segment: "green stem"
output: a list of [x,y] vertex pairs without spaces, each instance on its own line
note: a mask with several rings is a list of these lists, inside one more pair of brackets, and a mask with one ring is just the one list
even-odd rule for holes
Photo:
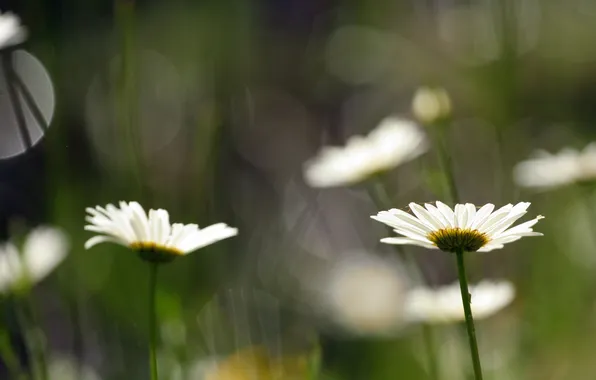
[[127,148],[141,200],[147,201],[148,195],[144,180],[145,168],[143,160],[142,137],[138,117],[138,88],[137,65],[136,35],[135,24],[135,2],[131,0],[116,0],[116,15],[120,40],[121,60],[119,76],[119,86],[116,93],[115,105],[119,130],[124,131],[123,135],[127,144]]
[[424,323],[422,327],[423,331],[423,336],[425,348],[427,355],[428,362],[429,376],[431,380],[440,380],[440,375],[439,366],[436,349],[436,343],[432,326]]
[[15,300],[15,308],[19,325],[23,332],[28,357],[31,361],[31,368],[30,372],[33,379],[48,380],[45,337],[39,326],[34,308],[31,301],[30,294],[27,292],[19,295]]
[[33,337],[32,337],[35,354],[39,368],[38,368],[40,377],[42,380],[46,380],[49,378],[48,371],[48,364],[46,356],[46,345],[45,336],[39,324],[36,312],[29,297],[26,300],[25,309],[31,322]]
[[447,129],[449,125],[438,125],[436,129],[441,129],[435,133],[436,137],[438,149],[438,155],[439,163],[443,172],[444,172],[448,187],[450,200],[454,204],[459,202],[459,194],[457,189],[453,167],[452,160],[447,148],[447,143],[445,135],[445,131],[441,130],[443,129]]
[[18,358],[13,348],[9,332],[0,325],[0,355],[10,374],[12,379],[19,379],[26,378],[26,376],[23,372]]
[[482,373],[480,360],[473,318],[471,308],[471,299],[468,287],[467,278],[465,270],[464,255],[464,251],[460,249],[456,253],[459,280],[462,300],[465,316],[467,330],[475,378],[477,380],[482,380]]
[[82,377],[82,365],[84,353],[83,327],[81,322],[80,303],[81,297],[78,291],[73,298],[69,299],[68,302],[71,326],[72,326],[72,352],[76,360],[76,373],[78,377]]
[[373,179],[370,185],[370,189],[369,193],[377,207],[383,209],[388,209],[392,208],[393,203],[391,197],[387,191],[384,185],[380,179]]
[[149,337],[150,335],[149,354],[151,380],[158,380],[157,357],[156,351],[157,345],[156,300],[157,278],[158,263],[149,263],[150,268],[149,277],[149,311],[148,309],[149,317]]

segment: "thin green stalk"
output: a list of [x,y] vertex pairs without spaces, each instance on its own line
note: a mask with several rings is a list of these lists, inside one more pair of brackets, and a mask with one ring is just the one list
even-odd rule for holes
[[496,150],[498,167],[495,172],[495,182],[501,191],[500,197],[502,201],[506,199],[510,188],[509,183],[506,183],[507,179],[506,173],[508,173],[505,161],[505,157],[507,157],[504,144],[503,134],[501,130],[502,129],[495,125],[495,140]]
[[[452,160],[447,148],[447,145],[444,131],[440,130],[436,134],[437,138],[438,152],[438,156],[440,165],[445,175],[449,191],[450,201],[455,204],[459,202],[459,193],[457,189],[453,167]],[[440,125],[442,126],[437,126],[437,129],[445,129],[449,126],[445,125]]]
[[321,370],[321,347],[318,341],[314,347],[310,355],[309,362],[308,380],[316,380],[320,378]]
[[26,375],[21,367],[19,360],[13,348],[9,332],[0,325],[0,355],[10,374],[11,378],[15,379],[19,379],[26,378]]
[[76,372],[78,377],[82,377],[82,358],[84,354],[83,331],[81,320],[80,305],[80,298],[78,290],[73,298],[68,300],[69,307],[70,321],[72,328],[72,349],[73,355],[76,359]]
[[380,179],[372,179],[370,185],[370,189],[369,193],[373,199],[373,201],[377,207],[383,209],[387,209],[392,208],[392,199],[384,185]]
[[135,12],[135,2],[131,0],[116,0],[116,15],[120,40],[121,59],[119,83],[116,94],[115,104],[120,130],[124,131],[124,137],[127,143],[127,148],[141,200],[147,201],[149,195],[145,185],[145,167],[143,161],[142,137],[138,117],[138,87],[136,49]]
[[25,294],[16,300],[16,309],[18,321],[24,335],[26,349],[28,356],[31,361],[31,375],[33,379],[48,380],[47,364],[45,348],[45,339],[41,330],[38,325],[36,316],[28,294]]
[[424,323],[422,327],[423,331],[423,336],[425,348],[427,354],[428,362],[429,376],[431,380],[439,380],[441,379],[436,349],[436,343],[432,326]]
[[464,309],[467,330],[474,371],[475,380],[483,380],[480,360],[473,318],[471,308],[471,298],[469,293],[464,260],[464,251],[460,249],[456,253],[458,272],[462,301]]
[[157,279],[158,263],[149,263],[150,268],[149,275],[149,303],[148,301],[149,308],[148,312],[149,316],[149,335],[150,339],[149,350],[149,355],[151,380],[158,380],[157,356],[156,352],[157,348],[157,334],[156,301]]

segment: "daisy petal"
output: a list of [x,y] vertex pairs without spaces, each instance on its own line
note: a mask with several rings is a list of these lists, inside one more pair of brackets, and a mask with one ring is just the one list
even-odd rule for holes
[[388,238],[384,238],[380,240],[382,243],[396,245],[415,245],[420,246],[426,248],[436,249],[436,247],[430,243],[426,243],[418,240],[407,238],[392,237]]

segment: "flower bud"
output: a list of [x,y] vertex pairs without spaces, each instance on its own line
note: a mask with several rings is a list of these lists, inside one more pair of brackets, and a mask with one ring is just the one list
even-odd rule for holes
[[438,87],[420,87],[415,94],[412,103],[412,112],[419,121],[425,124],[433,124],[446,119],[451,116],[451,103],[449,95],[445,89]]

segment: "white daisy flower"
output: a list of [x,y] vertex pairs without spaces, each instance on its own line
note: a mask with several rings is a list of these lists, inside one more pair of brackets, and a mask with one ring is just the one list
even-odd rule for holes
[[417,157],[427,150],[427,142],[424,133],[412,121],[391,117],[386,119],[366,137],[358,136],[351,137],[344,147],[324,146],[317,156],[306,163],[304,173],[306,182],[313,187],[330,187],[354,184],[359,182],[376,173],[389,170]]
[[215,224],[202,229],[196,224],[186,224],[176,223],[170,224],[168,211],[161,209],[155,210],[151,209],[147,215],[139,202],[121,202],[119,208],[109,203],[105,208],[100,206],[85,209],[89,215],[85,219],[91,224],[84,226],[85,230],[102,234],[91,238],[85,243],[85,248],[88,249],[100,243],[109,242],[120,244],[139,252],[142,258],[151,261],[169,261],[178,256],[184,255],[221,240],[237,235],[238,229],[230,227],[224,223]]
[[487,204],[478,209],[471,203],[457,204],[454,210],[437,200],[436,206],[426,203],[423,207],[415,203],[409,203],[410,209],[414,215],[398,209],[382,211],[372,218],[390,226],[404,237],[397,237],[383,238],[381,242],[401,245],[410,244],[450,252],[461,250],[468,252],[486,252],[501,248],[506,244],[527,236],[541,236],[541,233],[534,232],[532,228],[543,216],[539,216],[527,222],[511,227],[517,220],[523,216],[530,205],[530,202],[521,202],[515,205],[508,204],[493,212],[495,205]]
[[[410,290],[406,298],[405,307],[406,319],[412,322],[445,323],[463,321],[465,317],[459,283],[434,289],[423,287]],[[493,315],[511,303],[515,295],[515,289],[512,283],[505,281],[494,282],[490,281],[484,281],[468,287],[471,295],[471,308],[475,319],[483,319]]]
[[68,250],[68,240],[65,234],[61,231],[57,229],[49,227],[38,227],[29,233],[20,252],[16,246],[10,242],[0,245],[0,293],[2,293],[17,289],[22,286],[30,286],[42,280],[56,267],[63,261],[67,254]]
[[569,148],[565,148],[556,154],[551,154],[547,152],[543,151],[536,152],[533,158],[518,163],[514,169],[514,179],[519,186],[543,189],[552,188],[578,182],[596,180],[596,143],[590,143],[581,151]]
[[15,45],[24,42],[27,34],[25,28],[21,25],[19,17],[9,12],[0,15],[0,49],[9,46]]

